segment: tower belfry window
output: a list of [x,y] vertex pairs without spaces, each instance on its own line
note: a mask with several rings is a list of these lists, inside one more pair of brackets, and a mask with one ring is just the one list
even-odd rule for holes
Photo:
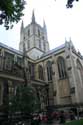
[[38,28],[38,35],[40,38],[40,30]]
[[28,36],[30,36],[30,29],[28,29]]
[[44,50],[45,52],[46,48],[45,42],[43,44]]
[[41,40],[39,40],[39,47],[41,50]]
[[25,37],[24,35],[24,39],[25,41]]
[[44,36],[42,36],[43,41],[44,40]]

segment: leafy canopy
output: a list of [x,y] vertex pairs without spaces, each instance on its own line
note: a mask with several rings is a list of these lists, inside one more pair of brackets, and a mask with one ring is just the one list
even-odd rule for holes
[[[0,0],[0,25],[4,24],[5,27],[8,31],[8,29],[13,27],[13,23],[15,22],[18,23],[18,22],[24,14],[23,15],[23,10],[25,5],[25,1],[23,0]],[[67,6],[66,4],[67,8],[72,8],[73,6],[73,2],[76,1],[80,1],[78,0],[67,0]]]
[[24,14],[22,13],[24,12],[22,12],[24,8],[25,2],[24,0],[0,0],[0,25],[4,24],[5,28],[8,29],[13,27],[13,23],[15,22],[18,23],[18,22]]
[[35,90],[30,86],[19,86],[18,88],[17,86],[16,94],[12,96],[11,96],[10,100],[11,104],[9,109],[10,109],[11,112],[18,112],[29,113],[29,114],[37,110],[39,108],[37,106],[38,102],[37,98],[35,94]]
[[67,0],[67,4],[66,7],[68,8],[72,8],[73,6],[73,2],[76,1],[78,2],[80,0]]

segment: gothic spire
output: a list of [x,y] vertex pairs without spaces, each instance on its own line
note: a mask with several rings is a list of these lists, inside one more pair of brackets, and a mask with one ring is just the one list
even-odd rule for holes
[[69,37],[69,41],[72,42],[71,37]]
[[32,23],[35,23],[35,16],[34,11],[33,9],[32,16]]
[[47,32],[46,23],[45,25],[45,20],[43,20],[43,28],[45,32]]
[[46,27],[45,20],[43,18],[43,27]]

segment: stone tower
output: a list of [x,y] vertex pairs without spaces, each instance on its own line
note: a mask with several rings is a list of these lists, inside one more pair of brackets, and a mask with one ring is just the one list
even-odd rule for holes
[[49,51],[49,45],[47,37],[47,30],[46,25],[44,20],[43,25],[43,27],[42,27],[38,24],[36,23],[35,19],[34,10],[32,14],[32,19],[30,24],[24,28],[23,21],[22,22],[20,32],[20,41],[19,48],[22,52],[23,50],[23,43],[25,44],[26,50],[27,55],[31,58],[35,60],[38,58],[40,58],[42,54],[47,53],[45,52]]

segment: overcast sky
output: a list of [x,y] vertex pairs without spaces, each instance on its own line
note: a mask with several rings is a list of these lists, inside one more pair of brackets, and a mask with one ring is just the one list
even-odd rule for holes
[[[74,2],[74,7],[71,9],[66,9],[66,4],[67,0],[26,0],[27,2],[27,6],[26,4],[24,12],[25,16],[21,19],[24,21],[24,26],[26,26],[31,22],[32,10],[34,9],[35,12],[36,22],[42,26],[43,24],[43,19],[45,20],[47,27],[48,36],[48,40],[50,45],[50,49],[52,49],[64,43],[65,41],[65,37],[68,41],[71,36],[71,38],[73,43],[76,49],[80,51],[82,54],[83,56],[83,0],[79,0],[79,2]],[[20,37],[20,31],[21,21],[17,24],[15,24],[13,29],[11,30],[6,31],[4,27],[3,29],[3,26],[0,26],[0,42],[1,42],[7,45],[16,49],[20,48],[19,47]]]

